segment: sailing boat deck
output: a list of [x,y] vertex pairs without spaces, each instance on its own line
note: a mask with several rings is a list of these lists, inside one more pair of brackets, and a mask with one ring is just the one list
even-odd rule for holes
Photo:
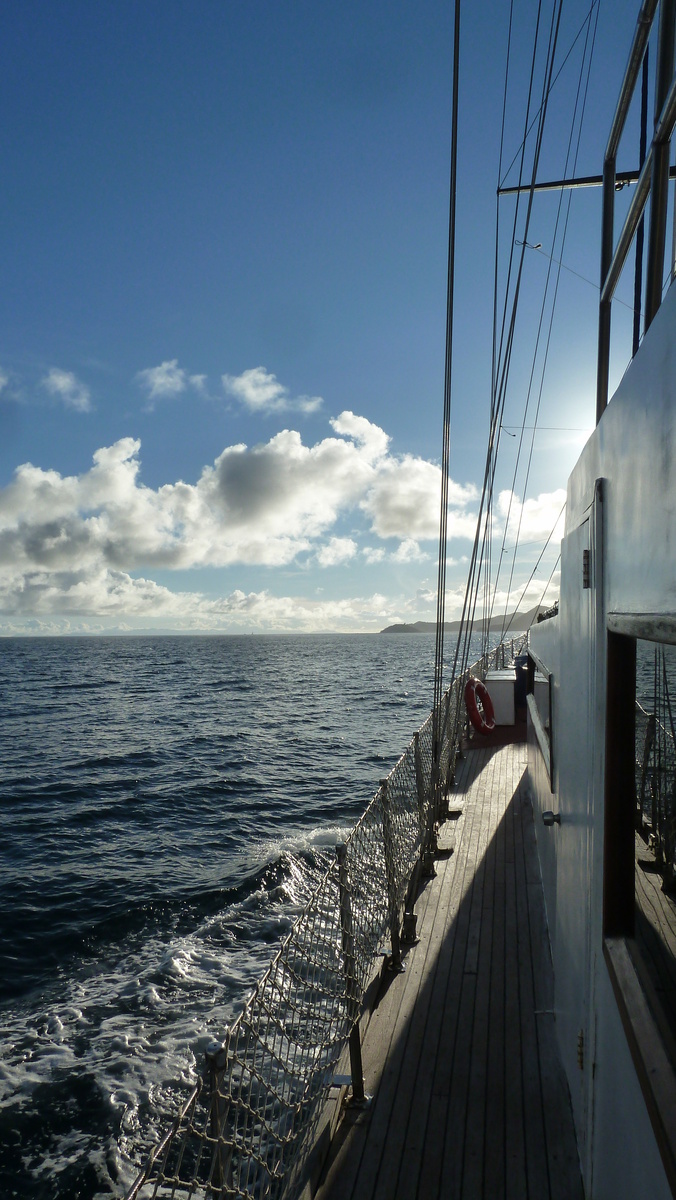
[[568,1089],[556,1048],[553,1007],[553,978],[531,806],[525,786],[526,745],[510,744],[471,750],[460,764],[450,804],[456,815],[443,827],[436,877],[425,886],[417,902],[419,942],[408,951],[405,973],[391,977],[372,1017],[363,1047],[366,1089],[374,1098],[367,1110],[347,1110],[335,1135],[317,1200],[410,1200],[414,1197],[494,1200],[498,1197],[581,1200],[582,1190]]

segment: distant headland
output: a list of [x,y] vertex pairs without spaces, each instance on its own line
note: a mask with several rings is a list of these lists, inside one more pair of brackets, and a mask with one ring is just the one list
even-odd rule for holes
[[[528,611],[504,615],[493,616],[489,623],[489,632],[501,633],[504,625],[510,634],[528,630],[541,614],[551,615],[551,610],[540,606],[536,606]],[[433,633],[436,629],[436,622],[418,621],[414,623],[401,623],[390,625],[379,632],[383,633]],[[445,622],[444,629],[445,633],[455,633],[459,632],[461,625],[460,621]],[[475,620],[473,628],[476,633],[485,633],[486,625],[485,619]]]

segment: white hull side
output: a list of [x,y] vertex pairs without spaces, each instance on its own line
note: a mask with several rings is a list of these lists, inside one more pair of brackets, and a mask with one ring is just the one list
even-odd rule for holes
[[[614,1200],[620,1196],[670,1200],[672,1195],[619,1014],[602,948],[606,631],[607,613],[676,613],[676,288],[671,288],[638,353],[570,477],[563,549],[560,616],[531,629],[531,645],[553,677],[554,794],[534,737],[529,733],[529,767],[555,972],[557,1033],[570,1087],[587,1195],[597,1200]],[[591,549],[591,589],[583,588],[582,549]],[[561,812],[561,824],[545,828],[540,814],[547,809]]]

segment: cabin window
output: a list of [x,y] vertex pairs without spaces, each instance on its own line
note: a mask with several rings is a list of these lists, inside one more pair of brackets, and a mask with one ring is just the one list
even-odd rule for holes
[[634,785],[635,789],[634,836],[635,861],[634,882],[634,935],[648,985],[670,1030],[676,1034],[676,765],[675,742],[676,714],[676,647],[639,640],[636,644],[635,749]]
[[[676,1011],[676,644],[676,620],[610,613],[607,654],[604,855],[604,953],[627,1038],[668,1176],[676,1196]],[[655,641],[626,635],[638,624],[642,633],[651,622],[655,627]],[[665,625],[670,625],[670,643],[657,639]]]
[[551,790],[554,791],[554,761],[552,732],[553,724],[552,701],[552,676],[548,668],[529,650],[527,668],[526,701],[530,720],[536,739],[543,757]]
[[676,656],[676,646],[609,635],[608,676],[608,710],[606,758],[606,799],[604,924],[606,935],[631,937],[632,952],[643,981],[661,1018],[676,1035]]

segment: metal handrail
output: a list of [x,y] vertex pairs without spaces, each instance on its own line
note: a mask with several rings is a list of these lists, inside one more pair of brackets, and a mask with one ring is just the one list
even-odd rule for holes
[[676,0],[661,0],[656,81],[654,134],[626,217],[616,247],[614,243],[614,218],[616,179],[616,156],[646,49],[657,6],[657,0],[644,0],[639,15],[628,64],[620,91],[604,158],[597,385],[597,424],[608,402],[610,351],[611,301],[649,195],[652,199],[648,249],[646,313],[644,331],[648,328],[660,304],[665,245],[666,210],[669,175],[668,145],[676,123],[676,78],[674,74],[674,29],[676,21]]

